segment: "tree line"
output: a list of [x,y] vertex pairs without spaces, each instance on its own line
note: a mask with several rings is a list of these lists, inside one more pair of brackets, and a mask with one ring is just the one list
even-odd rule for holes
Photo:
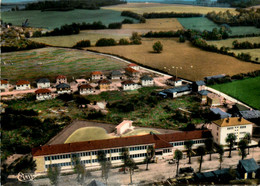
[[139,20],[140,23],[145,23],[146,22],[145,18],[141,15],[131,11],[122,11],[121,14],[121,16],[124,16],[133,18],[137,20]]
[[227,3],[232,7],[237,7],[244,8],[256,5],[258,5],[259,1],[255,0],[217,0],[217,3]]
[[232,42],[233,48],[236,49],[249,49],[260,48],[260,43],[252,43],[248,41],[240,42],[239,42],[236,40]]
[[180,18],[195,17],[202,17],[203,15],[204,14],[196,13],[185,13],[169,12],[154,12],[150,13],[145,13],[144,12],[143,17],[147,19],[160,18]]

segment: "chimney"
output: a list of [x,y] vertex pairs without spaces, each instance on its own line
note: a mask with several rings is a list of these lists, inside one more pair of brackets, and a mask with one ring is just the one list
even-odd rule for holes
[[229,123],[229,116],[226,120],[227,123]]
[[239,123],[240,122],[242,121],[242,117],[240,116],[238,119]]

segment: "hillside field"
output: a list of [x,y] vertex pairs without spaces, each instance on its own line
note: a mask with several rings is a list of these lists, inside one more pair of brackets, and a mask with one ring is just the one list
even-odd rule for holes
[[126,64],[120,61],[116,60],[106,57],[98,55],[88,53],[81,50],[72,49],[56,48],[51,48],[46,48],[24,51],[5,53],[2,54],[1,77],[4,78],[9,79],[9,81],[14,82],[20,79],[35,80],[42,77],[47,77],[53,80],[57,75],[62,74],[67,76],[71,79],[73,75],[74,78],[85,77],[90,74],[91,71],[101,70],[102,71],[110,70],[119,69],[126,67]]
[[211,86],[211,87],[227,94],[238,99],[239,100],[257,109],[260,109],[260,77],[255,77],[257,78],[252,78],[241,80],[239,80],[229,83],[214,85]]
[[[91,49],[106,53],[117,54],[115,55],[123,56],[129,59],[131,59],[141,64],[145,65],[165,71],[171,74],[175,75],[176,71],[171,67],[183,67],[177,71],[177,75],[183,78],[191,80],[198,80],[202,79],[206,76],[216,75],[221,74],[227,74],[232,75],[240,73],[244,73],[260,69],[260,65],[241,61],[236,58],[211,52],[204,51],[194,47],[187,41],[184,43],[179,43],[177,39],[170,38],[160,39],[143,39],[141,45],[118,46],[108,47],[92,47]],[[154,43],[159,40],[163,45],[163,49],[162,53],[154,53],[152,47]]]

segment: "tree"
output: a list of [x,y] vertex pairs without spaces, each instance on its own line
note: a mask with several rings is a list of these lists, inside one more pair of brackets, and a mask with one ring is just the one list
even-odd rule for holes
[[174,159],[178,160],[177,161],[177,165],[176,176],[178,176],[179,170],[179,161],[183,158],[183,154],[182,151],[181,151],[177,149],[175,150]]
[[206,150],[204,146],[199,146],[197,149],[197,155],[199,155],[200,156],[199,161],[200,165],[199,168],[199,172],[201,172],[201,168],[203,160],[203,156],[206,154]]
[[58,185],[58,181],[60,173],[60,168],[56,166],[52,166],[50,165],[47,171],[47,176],[50,180],[52,186],[53,185],[57,186]]
[[132,185],[132,172],[133,172],[135,167],[135,163],[133,159],[132,158],[128,158],[126,162],[126,166],[129,168],[130,178],[130,182]]
[[229,156],[227,157],[231,158],[231,151],[237,138],[235,135],[236,134],[231,133],[229,134],[228,135],[226,139],[226,143],[228,143],[229,149]]
[[132,44],[141,44],[142,42],[141,41],[141,37],[137,32],[133,32],[131,38],[130,39],[132,42]]
[[187,154],[189,158],[189,162],[187,163],[191,164],[191,159],[192,151],[193,141],[189,140],[190,141],[186,141],[184,144],[184,145],[187,150]]
[[100,164],[102,172],[102,178],[104,178],[104,171],[106,159],[106,155],[104,150],[99,150],[97,154],[97,157],[98,161]]
[[213,139],[211,138],[207,138],[205,141],[205,147],[207,151],[210,155],[209,161],[210,160],[211,162],[211,155],[213,151]]
[[182,35],[180,35],[179,40],[179,42],[184,43],[185,41],[185,37]]
[[249,144],[251,143],[251,137],[250,133],[246,133],[244,139],[247,140],[248,144],[248,155],[250,153],[249,148],[250,148]]
[[163,46],[161,42],[160,41],[156,41],[158,42],[155,42],[153,46],[153,50],[157,53],[161,53],[162,49],[163,51]]
[[129,152],[128,148],[122,148],[121,156],[124,158],[122,160],[124,164],[123,166],[124,168],[124,173],[126,173],[127,160],[128,161],[130,159]]
[[245,139],[241,139],[243,140],[240,140],[238,144],[238,149],[239,147],[241,155],[242,157],[242,161],[247,155],[246,150],[248,143],[249,142]]
[[153,146],[148,146],[146,154],[146,160],[145,158],[146,166],[146,170],[148,170],[148,165],[154,156],[155,154],[155,150]]
[[78,185],[83,185],[85,180],[86,172],[85,166],[80,163],[80,158],[76,156],[72,158],[72,162],[74,166],[74,171],[77,175],[77,182],[80,184]]
[[223,161],[224,149],[222,145],[218,145],[217,148],[217,152],[219,155],[219,159],[220,165],[219,169],[221,169],[221,165]]

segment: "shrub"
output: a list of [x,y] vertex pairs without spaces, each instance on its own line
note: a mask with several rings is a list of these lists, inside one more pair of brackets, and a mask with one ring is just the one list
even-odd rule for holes
[[133,20],[129,19],[124,19],[122,22],[122,24],[133,24],[135,22]]
[[131,38],[130,39],[132,42],[132,44],[141,44],[142,42],[141,41],[141,37],[137,32],[133,32]]
[[179,42],[184,43],[185,41],[185,37],[182,35],[180,35],[179,40]]
[[161,53],[162,49],[163,51],[163,46],[160,41],[157,41],[155,44],[154,42],[153,49],[156,53]]
[[129,45],[130,43],[127,39],[123,38],[122,37],[119,41],[119,45]]
[[139,20],[140,23],[145,23],[146,22],[145,18],[141,15],[133,12],[131,11],[122,11],[121,14],[121,16],[125,16],[133,18]]
[[115,46],[116,45],[116,41],[114,39],[110,38],[103,38],[99,39],[96,43],[96,46]]
[[33,36],[31,37],[41,37],[42,35],[41,31],[35,31],[34,33],[33,31]]
[[108,27],[110,29],[121,29],[122,25],[122,23],[118,22],[116,23],[110,23]]
[[90,40],[82,40],[78,42],[72,47],[75,48],[88,47],[92,46],[91,45],[91,44]]

